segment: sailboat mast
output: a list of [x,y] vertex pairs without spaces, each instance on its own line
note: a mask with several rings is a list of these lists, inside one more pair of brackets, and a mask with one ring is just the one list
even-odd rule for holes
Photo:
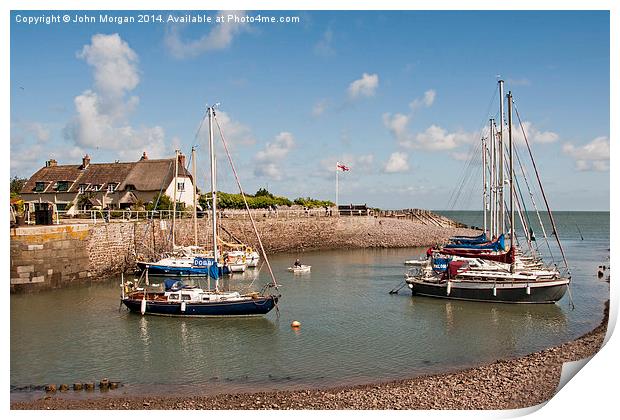
[[[507,97],[508,103],[508,129],[509,151],[509,166],[510,198],[509,202],[510,210],[510,243],[511,253],[515,243],[515,233],[514,196],[515,192],[514,187],[514,178],[513,155],[512,121],[512,94],[510,90]],[[514,273],[514,257],[511,263],[511,273]]]
[[[483,192],[483,231],[486,236],[487,228],[487,194],[486,159],[486,144],[484,136],[482,136],[482,170]],[[489,132],[489,139],[490,137],[490,130]]]
[[498,139],[498,171],[499,183],[498,198],[499,204],[498,209],[499,211],[498,218],[499,228],[498,235],[505,232],[505,222],[504,218],[505,214],[504,191],[504,185],[505,181],[504,176],[504,153],[503,140],[504,118],[504,80],[499,80],[500,114],[500,127],[498,131],[499,136]]
[[490,210],[490,238],[496,237],[497,232],[497,217],[496,210],[497,206],[496,173],[496,152],[495,154],[496,146],[496,142],[493,119],[491,119],[490,153],[490,160],[489,164],[490,170],[490,198],[489,202]]
[[173,191],[173,208],[172,231],[172,250],[174,251],[176,243],[175,241],[176,219],[176,206],[177,194],[178,172],[179,151],[178,148],[175,152],[175,171]]
[[197,248],[198,244],[198,237],[197,214],[197,190],[196,179],[197,181],[196,174],[196,165],[195,146],[192,146],[191,153],[192,151],[192,166],[193,188],[193,201],[194,237],[194,244]]
[[[216,162],[213,135],[213,122],[214,110],[213,106],[208,108],[209,122],[209,141],[210,155],[211,177],[212,212],[212,222],[213,244],[213,253],[215,262],[213,263],[217,264],[219,259],[217,243],[217,222],[216,217],[217,213],[216,186]],[[218,290],[218,281],[216,278],[216,290]]]

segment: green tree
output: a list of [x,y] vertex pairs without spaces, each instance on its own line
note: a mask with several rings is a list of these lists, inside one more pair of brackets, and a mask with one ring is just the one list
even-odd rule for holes
[[[172,199],[165,194],[159,194],[154,196],[153,200],[146,205],[146,210],[150,211],[155,210],[172,210],[173,206]],[[183,210],[184,207],[184,203],[177,203],[177,210]]]
[[272,194],[264,188],[261,188],[256,192],[255,197],[268,197],[273,199],[274,198],[273,194]]
[[14,176],[10,181],[10,188],[11,196],[19,195],[24,185],[25,185],[28,180],[27,178],[21,178],[17,176]]

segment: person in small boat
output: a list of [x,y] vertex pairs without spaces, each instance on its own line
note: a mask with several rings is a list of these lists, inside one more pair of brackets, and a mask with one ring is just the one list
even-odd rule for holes
[[296,259],[295,263],[294,261],[294,267],[301,267],[302,265],[299,259]]

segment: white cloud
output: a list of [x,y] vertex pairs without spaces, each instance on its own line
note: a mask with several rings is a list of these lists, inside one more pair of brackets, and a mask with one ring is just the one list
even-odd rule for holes
[[564,153],[575,159],[576,169],[580,171],[609,171],[610,147],[610,143],[608,137],[602,136],[594,139],[590,142],[580,147],[577,147],[570,143],[564,144],[562,149]]
[[423,132],[416,134],[414,142],[408,144],[408,147],[432,151],[446,150],[450,150],[454,149],[462,144],[470,143],[475,140],[475,134],[459,131],[450,133],[446,130],[436,125],[432,125]]
[[384,124],[395,138],[400,141],[404,141],[407,136],[407,126],[412,116],[397,113],[393,115],[386,113],[382,116]]
[[314,49],[315,54],[326,57],[335,55],[335,51],[332,45],[333,36],[333,32],[331,29],[327,29],[323,34],[320,40],[315,44]]
[[[164,41],[165,44],[170,53],[176,58],[182,59],[190,57],[195,57],[207,52],[225,49],[231,45],[235,37],[242,33],[250,28],[246,22],[234,22],[216,23],[212,23],[213,29],[209,32],[198,39],[192,40],[186,40],[182,39],[179,26],[172,26],[167,28]],[[226,16],[230,14],[243,15],[243,11],[221,11],[217,14]]]
[[527,137],[528,141],[541,144],[546,144],[555,142],[559,139],[559,135],[552,131],[541,131],[530,122],[525,120],[522,124],[522,128],[516,125],[513,128],[513,132],[514,138],[516,143],[524,144],[525,142],[523,135],[523,131]]
[[411,115],[405,115],[397,113],[393,115],[387,113],[383,115],[383,123],[397,141],[400,146],[410,149],[417,149],[431,151],[453,150],[461,145],[470,143],[476,139],[476,134],[462,131],[450,132],[434,124],[427,128],[425,131],[415,134],[408,131],[408,125],[411,119]]
[[428,108],[428,107],[432,106],[435,100],[436,96],[436,90],[430,89],[425,92],[423,97],[414,99],[409,105],[412,110],[415,110],[423,106]]
[[[217,110],[215,114],[217,121],[220,125],[228,146],[233,148],[237,145],[250,145],[255,144],[256,141],[250,129],[243,124],[233,119],[224,111]],[[201,136],[208,136],[208,123],[203,123],[201,130]],[[214,131],[216,139],[219,136],[217,126]]]
[[93,89],[88,89],[73,99],[77,116],[64,128],[65,138],[72,140],[79,149],[94,148],[114,151],[123,159],[135,160],[146,150],[151,157],[160,157],[167,153],[164,131],[160,126],[133,128],[128,121],[130,116],[139,103],[139,97],[128,95],[140,82],[138,63],[138,56],[118,34],[107,35],[97,34],[91,37],[91,43],[87,45],[77,54],[78,58],[84,59],[93,69],[94,81]]
[[377,74],[373,74],[363,73],[361,78],[351,82],[348,88],[348,94],[350,99],[356,99],[363,96],[369,97],[374,95],[378,86],[379,82],[379,78]]
[[408,157],[407,153],[399,152],[393,152],[390,156],[384,168],[384,172],[389,173],[394,173],[405,172],[409,170]]
[[126,93],[134,89],[140,82],[139,72],[137,66],[139,57],[117,33],[112,35],[96,34],[91,39],[91,44],[87,45],[77,54],[78,58],[84,59],[94,70],[95,89],[100,95],[100,106],[109,106],[112,108],[104,110],[109,113],[117,111],[114,107],[120,104],[122,99]]
[[295,145],[295,141],[293,135],[289,132],[281,132],[276,137],[273,142],[268,142],[263,150],[259,151],[255,156],[256,166],[254,172],[256,176],[262,176],[276,180],[281,180],[282,176],[280,164],[293,148]]

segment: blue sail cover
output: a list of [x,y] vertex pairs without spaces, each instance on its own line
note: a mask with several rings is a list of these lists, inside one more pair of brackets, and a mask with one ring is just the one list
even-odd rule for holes
[[485,233],[483,233],[477,236],[455,236],[450,238],[451,241],[457,241],[461,242],[472,241],[486,241],[488,240]]
[[219,277],[220,271],[218,266],[213,258],[195,257],[193,263],[193,265],[196,269],[205,270],[205,274],[214,279],[218,279]]
[[488,242],[488,239],[485,233],[475,237],[457,236],[450,238],[451,241],[456,244],[482,244]]
[[497,240],[492,242],[481,244],[449,244],[444,246],[444,248],[453,248],[466,249],[485,250],[498,251],[505,250],[505,241],[503,233]]
[[441,273],[447,271],[449,264],[452,259],[450,258],[433,258],[432,261],[432,268],[434,272]]

